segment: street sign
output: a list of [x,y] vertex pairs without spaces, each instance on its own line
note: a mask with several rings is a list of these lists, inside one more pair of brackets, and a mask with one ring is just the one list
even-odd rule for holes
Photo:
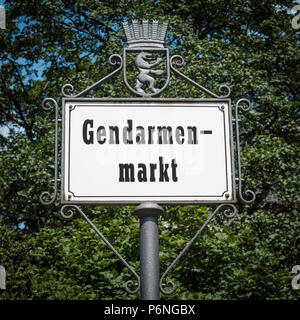
[[[123,55],[112,54],[107,61],[114,68],[111,72],[81,91],[77,91],[69,82],[62,87],[62,119],[59,119],[59,106],[54,98],[45,98],[42,103],[44,109],[49,112],[53,103],[55,110],[55,139],[54,176],[52,192],[44,191],[40,196],[41,203],[48,205],[53,204],[57,198],[59,181],[61,188],[61,216],[67,220],[74,218],[75,213],[79,214],[114,253],[135,278],[135,281],[129,280],[125,283],[125,288],[128,293],[135,294],[140,291],[143,300],[159,300],[160,292],[170,296],[175,290],[175,284],[170,280],[165,283],[167,275],[216,215],[223,213],[224,219],[233,219],[238,212],[234,204],[238,200],[244,204],[251,204],[255,199],[255,193],[249,189],[245,191],[246,199],[243,195],[239,135],[239,119],[238,110],[248,111],[252,107],[248,99],[239,99],[234,108],[234,119],[232,119],[230,88],[225,84],[220,85],[216,94],[190,78],[178,69],[184,66],[184,58],[177,54],[170,56],[169,49],[164,46],[168,23],[144,20],[140,23],[134,19],[131,24],[127,20],[123,24],[128,46],[123,48]],[[134,211],[140,220],[140,277],[87,216],[79,205],[87,204],[139,204]],[[159,250],[158,219],[164,210],[159,204],[200,204],[217,205],[205,222],[163,274],[159,278]],[[159,97],[169,86],[172,75],[180,78],[211,98],[185,99],[181,98],[169,99]],[[137,98],[84,98],[91,93],[96,94],[100,85],[120,73],[123,73],[123,82],[128,90],[126,96],[133,94]],[[58,134],[62,123],[62,147],[60,153]],[[235,127],[235,149],[233,145],[233,123]],[[59,162],[61,165],[61,180],[58,173]],[[237,166],[237,177],[235,173],[235,161]]]
[[148,201],[155,201],[159,203],[198,203],[235,202],[233,156],[232,124],[230,99],[151,99],[108,99],[64,98],[63,103],[63,154],[62,177],[62,202],[82,204],[136,204]]

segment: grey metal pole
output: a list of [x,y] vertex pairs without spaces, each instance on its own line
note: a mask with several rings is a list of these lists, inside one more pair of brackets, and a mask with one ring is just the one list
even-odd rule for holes
[[159,269],[159,246],[158,223],[158,218],[163,211],[162,207],[155,203],[149,202],[145,202],[136,207],[134,211],[140,219],[140,262],[141,276],[140,274],[141,282],[141,300],[159,300],[160,296],[159,282],[160,278]]

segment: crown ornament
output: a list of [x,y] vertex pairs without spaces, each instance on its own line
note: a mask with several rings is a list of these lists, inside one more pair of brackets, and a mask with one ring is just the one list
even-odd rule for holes
[[127,39],[128,47],[163,47],[166,35],[168,24],[167,22],[164,22],[160,25],[157,20],[153,20],[150,24],[148,20],[143,20],[141,25],[137,20],[133,20],[131,25],[127,21],[123,23],[123,26],[125,33]]

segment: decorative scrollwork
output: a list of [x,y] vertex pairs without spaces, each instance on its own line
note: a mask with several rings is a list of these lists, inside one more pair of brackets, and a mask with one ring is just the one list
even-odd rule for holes
[[253,203],[256,198],[256,194],[251,190],[246,190],[244,193],[249,196],[249,200],[245,199],[242,194],[242,186],[240,182],[239,184],[239,191],[238,196],[240,201],[245,204],[249,204]]
[[[135,294],[139,291],[140,287],[140,282],[139,278],[138,278],[136,283],[135,283],[131,280],[127,281],[125,284],[125,289],[127,293],[131,294]],[[134,286],[135,288],[136,289],[131,289],[130,286]]]
[[240,151],[239,130],[239,124],[238,111],[240,107],[244,112],[248,112],[251,108],[251,104],[249,100],[244,98],[239,100],[238,101],[235,106],[235,118],[236,140],[237,159],[238,167],[238,197],[240,201],[244,204],[249,204],[255,201],[256,197],[255,193],[251,190],[247,190],[246,189],[245,194],[249,196],[248,200],[243,197],[242,182],[241,162],[240,157]]
[[223,95],[219,96],[215,94],[206,88],[202,86],[182,73],[174,67],[182,67],[184,64],[184,58],[179,55],[175,55],[170,58],[170,65],[171,69],[174,73],[190,83],[194,86],[212,97],[217,98],[227,98],[229,97],[231,92],[230,88],[226,85],[221,85],[219,88],[219,92],[221,95],[224,90],[225,90],[227,95]]
[[251,106],[251,104],[249,100],[245,98],[243,98],[237,101],[239,102],[236,103],[236,107],[239,108],[243,109],[242,110],[242,111],[247,112],[250,110]]
[[45,205],[49,205],[53,203],[56,199],[57,195],[57,190],[58,172],[58,168],[57,170],[58,164],[58,105],[55,99],[51,98],[47,98],[42,101],[42,108],[48,112],[52,109],[50,104],[48,103],[53,103],[55,107],[55,149],[54,176],[54,184],[53,188],[54,190],[52,196],[51,196],[50,192],[46,191],[41,194],[40,197],[40,202]]
[[219,98],[226,98],[230,97],[231,91],[230,87],[224,84],[220,86],[218,90],[221,95],[225,90],[226,94],[224,95],[219,96]]
[[[164,278],[162,277],[160,280],[160,289],[163,294],[168,295],[172,295],[170,294],[174,293],[174,292],[176,288],[176,284],[175,286],[174,282],[170,281],[170,280],[166,282],[168,283],[163,283]],[[171,287],[171,289],[167,290],[163,288],[166,287]]]
[[108,60],[109,64],[113,66],[118,65],[120,65],[121,66],[123,62],[123,60],[121,56],[117,54],[114,54],[110,56]]
[[108,62],[110,65],[114,66],[118,65],[119,67],[109,74],[102,78],[98,81],[90,86],[79,93],[75,95],[71,95],[65,92],[67,91],[73,93],[74,89],[73,85],[69,84],[65,84],[62,88],[62,93],[63,97],[71,98],[75,98],[83,96],[101,84],[121,71],[123,67],[123,60],[121,56],[117,54],[114,54],[109,57]]
[[[237,212],[237,208],[234,205],[230,204],[224,204],[223,207],[224,209],[223,214],[224,218],[228,220],[232,219],[236,216],[238,211]],[[232,210],[233,210],[231,214],[230,211]]]
[[[202,232],[205,228],[220,211],[224,209],[223,214],[226,219],[231,219],[235,217],[237,213],[237,211],[236,207],[232,204],[222,204],[217,207],[198,231],[186,246],[175,259],[162,276],[160,280],[160,288],[161,292],[167,295],[168,295],[172,294],[175,290],[176,286],[175,285],[172,281],[168,281],[165,285],[163,282],[166,277],[170,271],[178,261],[185,253],[190,247]],[[163,288],[167,286],[173,287],[170,290],[166,290]],[[233,210],[233,211],[230,215],[229,210]]]
[[182,67],[183,66],[185,62],[183,57],[179,55],[175,55],[171,57],[170,60],[170,67],[171,65],[174,69],[174,66],[178,67]]
[[[76,212],[80,214],[81,216],[90,226],[96,233],[105,243],[109,248],[127,268],[136,279],[137,282],[135,283],[131,280],[127,281],[125,284],[125,290],[130,294],[134,294],[138,292],[140,288],[140,278],[134,270],[111,244],[98,229],[84,213],[79,207],[75,205],[71,205],[67,204],[67,205],[62,206],[60,211],[61,215],[64,219],[69,220],[73,219]],[[130,286],[135,286],[135,289],[131,289]],[[67,209],[67,214],[63,211],[66,211]]]
[[70,93],[74,92],[74,88],[72,84],[66,84],[62,87],[61,91],[63,96],[66,97],[74,97],[74,96],[69,94],[64,91],[66,90],[70,92]]
[[[74,217],[75,212],[76,214],[77,208],[76,206],[68,205],[63,205],[65,206],[61,207],[61,215],[63,219],[68,220],[72,220]],[[66,211],[67,211],[67,213],[63,212]]]

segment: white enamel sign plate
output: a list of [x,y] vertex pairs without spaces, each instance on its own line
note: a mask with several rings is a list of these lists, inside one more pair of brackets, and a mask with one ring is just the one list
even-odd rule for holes
[[180,101],[128,101],[81,99],[65,99],[63,103],[63,156],[62,179],[62,203],[128,204],[139,203],[146,201],[155,201],[159,203],[202,203],[235,201],[233,171],[231,112],[230,100]]

